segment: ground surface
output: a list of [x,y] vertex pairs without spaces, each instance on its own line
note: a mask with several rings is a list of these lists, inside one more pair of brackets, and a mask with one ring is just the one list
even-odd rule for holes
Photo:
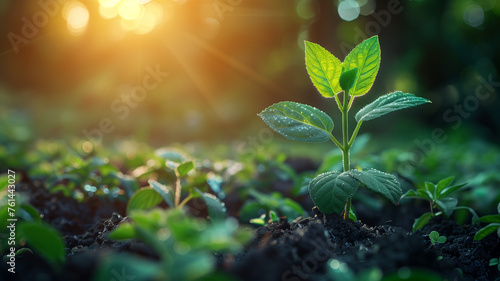
[[[249,244],[244,252],[230,259],[223,256],[219,259],[220,269],[227,271],[242,280],[323,280],[328,273],[330,261],[346,264],[354,274],[377,266],[385,275],[397,272],[401,267],[414,268],[423,268],[438,272],[449,280],[500,280],[500,274],[496,268],[488,266],[489,260],[500,255],[500,239],[495,235],[490,235],[481,241],[474,241],[473,237],[477,230],[475,226],[459,226],[453,221],[437,217],[421,230],[414,233],[408,230],[414,217],[422,210],[413,206],[389,207],[383,212],[388,218],[376,220],[370,211],[364,212],[361,207],[359,218],[368,222],[369,226],[359,222],[345,221],[337,215],[325,215],[316,210],[311,211],[312,217],[300,218],[291,223],[283,220],[255,230],[255,239]],[[63,236],[67,247],[67,263],[61,272],[54,272],[46,262],[35,254],[28,254],[17,259],[17,279],[12,279],[12,274],[7,272],[5,262],[1,266],[1,280],[27,280],[31,281],[44,280],[90,280],[102,256],[114,251],[120,252],[127,251],[152,259],[157,259],[155,252],[147,246],[139,242],[115,242],[107,239],[107,234],[121,222],[127,220],[124,216],[125,204],[118,201],[112,203],[93,198],[84,203],[80,203],[59,193],[49,194],[40,182],[23,182],[18,190],[29,195],[30,202],[39,212],[45,221],[57,228]],[[448,238],[447,243],[431,245],[428,235],[433,229]],[[456,268],[463,272],[464,279],[458,276]]]

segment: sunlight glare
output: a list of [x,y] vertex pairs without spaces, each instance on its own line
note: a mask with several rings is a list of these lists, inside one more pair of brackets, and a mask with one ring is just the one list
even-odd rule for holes
[[118,8],[115,4],[115,6],[110,6],[100,5],[99,8],[100,15],[105,19],[110,19],[116,17],[118,14]]
[[86,29],[89,21],[89,13],[86,7],[82,3],[77,1],[73,1],[66,4],[64,16],[67,21],[67,28],[71,35],[79,35],[83,33]]
[[140,26],[134,31],[138,34],[145,34],[151,32],[155,27],[157,25],[162,22],[163,16],[163,9],[161,5],[157,3],[151,3],[145,6],[145,8],[144,17],[143,15]]
[[122,0],[99,0],[100,6],[109,7],[115,6]]
[[136,1],[132,0],[123,0],[119,5],[118,10],[119,14],[123,19],[132,21],[133,20],[137,19],[140,15],[143,8],[141,4]]

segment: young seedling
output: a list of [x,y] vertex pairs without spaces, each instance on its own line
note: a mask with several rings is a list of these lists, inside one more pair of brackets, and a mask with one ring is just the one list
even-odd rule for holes
[[[489,224],[482,228],[475,234],[474,239],[475,240],[482,240],[482,239],[497,230],[497,234],[500,238],[500,202],[497,207],[498,215],[487,215],[477,219],[476,222],[480,222],[489,223]],[[500,269],[500,264],[499,266],[499,271]]]
[[311,198],[320,211],[326,214],[337,213],[344,213],[344,219],[348,218],[351,207],[351,199],[362,182],[370,190],[381,194],[391,200],[394,204],[398,204],[402,193],[399,182],[394,176],[374,169],[362,170],[350,169],[350,150],[363,123],[397,110],[417,106],[431,101],[410,94],[397,91],[380,97],[360,110],[355,116],[357,124],[349,138],[349,125],[348,114],[354,99],[367,93],[373,84],[380,65],[380,49],[378,37],[374,36],[362,42],[351,51],[342,62],[318,44],[306,41],[305,48],[306,69],[314,85],[323,97],[334,98],[342,116],[342,143],[331,133],[334,127],[332,119],[325,113],[314,107],[304,104],[287,101],[274,104],[262,111],[259,115],[272,129],[291,140],[313,143],[324,142],[330,140],[342,151],[343,159],[343,172],[331,171],[316,176],[309,184],[308,188]]
[[[174,188],[168,185],[164,185],[154,180],[149,180],[149,186],[138,189],[130,198],[127,205],[127,214],[129,214],[134,210],[145,210],[153,208],[163,201],[171,208],[182,209],[187,202],[194,198],[200,197],[205,202],[209,216],[212,221],[226,218],[226,209],[225,204],[212,194],[207,192],[203,192],[195,187],[187,188],[188,195],[181,201],[182,186],[181,182],[183,178],[189,175],[191,171],[195,171],[195,166],[193,161],[187,161],[181,156],[176,155],[175,160],[172,155],[169,155],[170,158],[166,160],[166,168],[173,171],[176,178]],[[208,185],[213,189],[212,185]]]
[[266,218],[267,214],[263,214],[258,218],[254,218],[250,220],[250,223],[258,225],[263,226],[270,223],[279,221],[279,218],[276,212],[271,210],[269,213],[267,222],[266,223]]
[[498,271],[500,271],[500,258],[494,258],[489,261],[489,266],[497,266]]
[[[477,221],[477,215],[473,209],[465,206],[457,206],[458,202],[457,198],[450,197],[451,194],[459,190],[467,184],[454,185],[450,186],[453,181],[454,177],[452,176],[439,181],[436,185],[430,182],[425,182],[424,186],[419,188],[416,190],[410,190],[403,195],[402,198],[413,198],[425,200],[429,202],[430,212],[427,212],[415,220],[413,227],[413,231],[420,229],[426,225],[431,218],[444,214],[445,218],[449,218],[456,209],[464,209],[469,211],[473,217],[473,221]],[[440,210],[439,212],[433,212],[436,208]]]
[[440,236],[438,232],[436,231],[432,231],[429,235],[429,237],[433,246],[434,245],[437,243],[439,243],[441,244],[446,242],[447,238],[444,236]]

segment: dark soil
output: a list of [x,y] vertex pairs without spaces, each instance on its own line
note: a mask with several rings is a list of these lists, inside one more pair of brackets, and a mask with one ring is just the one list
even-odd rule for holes
[[[325,215],[314,209],[311,217],[297,219],[289,224],[286,219],[255,230],[256,237],[247,247],[244,252],[231,259],[225,259],[224,255],[219,255],[220,269],[227,271],[242,280],[270,281],[281,280],[327,280],[329,261],[334,260],[346,264],[356,274],[370,268],[377,267],[385,274],[395,273],[402,267],[427,269],[439,274],[448,280],[500,280],[500,274],[496,268],[488,266],[489,259],[500,256],[500,239],[495,235],[490,235],[481,241],[474,241],[473,237],[479,228],[470,225],[460,226],[453,221],[437,217],[431,220],[426,227],[414,233],[410,231],[412,220],[422,212],[418,206],[404,205],[377,211],[386,215],[381,220],[370,214],[374,211],[359,209],[359,218],[368,222],[368,226],[360,222],[344,221],[339,215]],[[16,275],[8,273],[5,262],[0,265],[0,280],[24,280],[28,281],[45,280],[90,280],[101,258],[111,252],[129,252],[152,259],[159,259],[154,251],[146,245],[137,241],[123,242],[109,241],[106,235],[121,222],[129,220],[124,217],[126,203],[118,201],[110,202],[103,199],[91,198],[84,203],[80,203],[59,193],[48,193],[39,182],[25,182],[20,184],[18,190],[29,196],[30,202],[40,213],[44,220],[59,230],[63,237],[67,246],[67,261],[61,272],[56,272],[41,258],[35,254],[28,254],[16,259]],[[433,229],[448,238],[447,243],[431,245],[428,235]],[[456,267],[463,271],[463,279],[457,272]]]

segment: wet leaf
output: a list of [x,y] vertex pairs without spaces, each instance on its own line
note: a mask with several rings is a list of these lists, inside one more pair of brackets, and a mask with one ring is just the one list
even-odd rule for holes
[[392,112],[399,110],[416,106],[422,104],[426,103],[430,103],[430,101],[421,97],[417,97],[412,94],[404,93],[398,91],[396,92],[390,93],[382,96],[376,99],[376,100],[362,108],[355,116],[357,122],[371,120],[377,118],[386,114]]
[[359,182],[347,172],[342,173],[333,171],[334,172],[327,172],[319,175],[312,180],[309,184],[309,190],[310,196],[314,203],[319,209],[322,212],[326,214],[337,213],[341,213],[344,209],[347,200],[355,194],[359,186]]
[[331,135],[330,134],[334,126],[332,119],[327,114],[316,108],[308,105],[292,102],[280,102],[270,106],[261,112],[259,115],[266,123],[272,129],[291,140],[316,143],[317,142],[324,142],[330,140]]
[[379,171],[375,169],[370,169],[365,171],[353,170],[348,171],[348,173],[361,182],[369,189],[382,195],[390,200],[395,204],[398,204],[402,194],[402,191],[399,182],[395,176]]

